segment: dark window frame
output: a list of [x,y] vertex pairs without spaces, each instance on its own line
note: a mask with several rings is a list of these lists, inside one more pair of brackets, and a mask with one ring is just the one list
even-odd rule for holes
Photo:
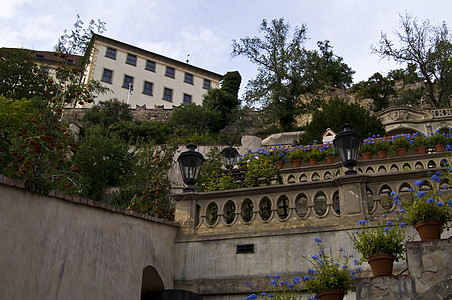
[[126,59],[126,63],[130,65],[136,66],[137,62],[137,55],[132,54],[128,53]]
[[[112,84],[113,72],[113,70],[108,69],[104,68],[103,71],[101,81],[107,83]],[[106,72],[109,72],[110,74],[110,76],[106,76]],[[109,81],[104,79],[106,79],[109,78]]]
[[165,75],[166,76],[171,78],[175,78],[175,68],[167,66],[166,68]]
[[163,94],[163,98],[162,99],[166,101],[173,102],[173,89],[167,88],[165,86]]
[[[151,96],[153,96],[153,84],[152,82],[144,81],[143,90],[143,92],[141,93]],[[150,85],[150,89],[149,87]],[[147,92],[148,91],[150,92]]]
[[207,89],[208,91],[211,87],[211,81],[208,79],[204,79],[203,84],[203,89]]
[[[124,76],[123,83],[122,87],[128,89],[129,87],[128,83],[129,84],[130,83],[132,84],[131,89],[132,91],[134,87],[134,77],[126,74]],[[130,78],[132,80],[126,80],[126,78]]]
[[185,73],[184,80],[185,83],[192,84],[193,86],[193,81],[194,77],[193,74],[189,73]]
[[155,72],[156,70],[156,65],[155,61],[147,60],[146,63],[145,70],[152,71],[150,72]]
[[117,50],[117,49],[111,47],[107,47],[105,55],[105,57],[116,60]]
[[[192,103],[192,95],[186,94],[184,92],[183,97],[183,105],[190,105],[188,104]],[[186,102],[186,98],[188,98],[188,96],[190,101],[188,102]]]

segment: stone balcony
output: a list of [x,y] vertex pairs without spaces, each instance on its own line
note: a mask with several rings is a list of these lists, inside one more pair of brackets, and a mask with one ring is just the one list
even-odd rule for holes
[[340,162],[295,168],[282,168],[283,184],[205,193],[185,193],[174,195],[176,202],[176,219],[181,225],[181,233],[186,232],[195,235],[225,235],[245,229],[273,230],[274,228],[310,232],[314,230],[327,231],[334,229],[338,222],[343,226],[351,228],[356,225],[358,219],[393,211],[391,192],[398,192],[404,197],[417,179],[428,179],[431,173],[447,167],[449,158],[447,153],[431,153],[420,155],[413,153],[403,157],[390,157],[382,159],[375,158],[367,161],[358,161],[358,175],[343,176],[344,170]]

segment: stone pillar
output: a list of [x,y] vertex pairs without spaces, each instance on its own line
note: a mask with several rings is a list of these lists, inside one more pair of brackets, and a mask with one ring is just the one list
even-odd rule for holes
[[188,193],[184,193],[173,195],[173,199],[174,199],[176,203],[175,216],[175,221],[179,223],[181,227],[189,228],[193,228],[196,224],[197,220],[194,219],[197,214],[196,207],[196,198],[199,193],[186,192]]
[[335,181],[338,187],[339,191],[339,197],[340,205],[341,217],[350,217],[363,218],[368,215],[368,211],[366,197],[366,184],[368,176],[359,174],[361,175],[345,175],[337,177]]

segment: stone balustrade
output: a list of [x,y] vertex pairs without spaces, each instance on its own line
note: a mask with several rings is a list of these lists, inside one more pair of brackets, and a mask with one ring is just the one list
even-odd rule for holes
[[185,228],[201,234],[226,233],[233,228],[239,230],[243,228],[270,229],[277,222],[281,228],[302,228],[310,231],[314,228],[330,229],[339,221],[354,224],[358,219],[394,210],[391,192],[399,193],[404,197],[417,179],[429,179],[431,173],[447,166],[449,158],[446,153],[430,153],[422,155],[414,154],[401,157],[393,157],[363,161],[359,161],[357,175],[345,176],[340,162],[295,168],[281,169],[285,184],[203,193],[183,193],[174,196],[177,205],[176,220]]
[[448,117],[452,116],[452,109],[450,108],[441,108],[439,109],[433,109],[429,110],[429,113],[434,117],[432,118],[444,117]]

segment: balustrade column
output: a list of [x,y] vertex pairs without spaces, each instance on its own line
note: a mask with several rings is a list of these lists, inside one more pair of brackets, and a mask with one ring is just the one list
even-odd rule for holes
[[351,176],[344,176],[338,177],[335,181],[338,187],[340,206],[341,218],[346,217],[356,217],[363,218],[368,215],[367,203],[366,198],[366,184],[368,176],[364,175],[355,175]]

